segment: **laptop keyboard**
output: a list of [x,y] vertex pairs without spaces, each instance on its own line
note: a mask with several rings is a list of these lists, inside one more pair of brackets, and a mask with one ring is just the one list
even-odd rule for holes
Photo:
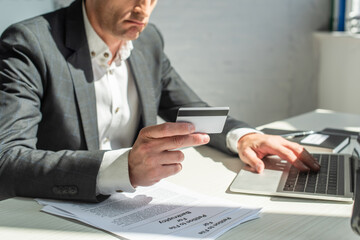
[[312,193],[320,194],[339,195],[344,195],[344,155],[315,154],[314,154],[312,155],[317,159],[321,166],[320,172],[315,172],[311,171],[307,172],[301,172],[293,166],[291,166],[285,185],[283,189],[284,191]]

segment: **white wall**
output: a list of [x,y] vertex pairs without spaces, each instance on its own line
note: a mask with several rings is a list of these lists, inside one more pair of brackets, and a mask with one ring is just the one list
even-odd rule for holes
[[198,92],[200,96],[212,105],[221,106],[230,106],[231,114],[246,121],[254,126],[291,116],[315,109],[317,105],[317,84],[312,51],[312,31],[328,27],[330,7],[329,0],[180,0],[159,1],[151,20],[157,24],[164,35],[166,45],[165,49],[177,70],[189,84]]
[[318,68],[319,91],[318,96],[318,101],[319,107],[331,110],[350,113],[360,114],[360,96],[359,92],[360,88],[360,69],[359,65],[360,59],[360,39],[358,35],[352,35],[344,33],[334,33],[323,32],[314,34],[315,49],[317,50],[315,55],[317,60]]
[[52,0],[0,0],[0,34],[11,24],[46,12],[50,11],[54,9],[54,4]]

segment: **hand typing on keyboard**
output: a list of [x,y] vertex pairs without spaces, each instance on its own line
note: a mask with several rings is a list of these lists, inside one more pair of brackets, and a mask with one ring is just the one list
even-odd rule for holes
[[261,173],[264,168],[264,164],[262,160],[265,156],[272,155],[277,155],[281,158],[289,162],[294,166],[301,171],[306,172],[310,171],[317,172],[320,170],[320,165],[316,159],[303,147],[297,143],[291,142],[279,136],[262,134],[256,133],[251,133],[242,137],[238,142],[238,154],[241,160],[245,163],[249,165],[250,169],[255,172]]
[[319,172],[307,171],[309,172],[300,172],[295,167],[291,167],[283,190],[286,191],[302,192],[311,193],[329,194],[334,195],[344,195],[344,181],[341,181],[342,177],[338,178],[338,173],[343,173],[344,163],[344,156],[340,155],[314,154],[314,158],[321,164],[321,168]]

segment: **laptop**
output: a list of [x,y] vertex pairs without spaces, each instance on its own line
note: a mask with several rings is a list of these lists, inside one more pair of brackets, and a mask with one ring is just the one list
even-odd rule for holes
[[288,162],[276,156],[271,156],[264,159],[265,167],[264,171],[260,174],[246,170],[246,167],[242,168],[230,186],[230,191],[240,193],[275,196],[302,198],[322,200],[342,201],[349,202],[353,201],[354,184],[355,175],[359,159],[359,152],[354,150],[353,154],[345,154],[317,153],[311,154],[317,159],[321,166],[320,172],[300,172]]

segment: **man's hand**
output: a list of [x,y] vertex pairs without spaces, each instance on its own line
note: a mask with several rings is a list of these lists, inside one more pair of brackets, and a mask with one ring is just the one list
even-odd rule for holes
[[270,155],[277,155],[281,158],[288,161],[301,171],[310,171],[308,170],[317,171],[320,169],[320,166],[316,160],[300,145],[296,143],[287,140],[279,136],[261,134],[257,133],[252,133],[244,136],[239,140],[237,146],[240,159],[245,163],[249,165],[252,171],[260,173],[264,170],[264,164],[262,160],[265,156]]
[[175,149],[206,144],[211,140],[207,134],[198,133],[194,133],[195,127],[189,123],[165,123],[163,124],[157,125],[144,128],[141,130],[136,141],[128,156],[130,181],[133,187],[142,186],[149,186],[154,184],[162,179],[175,174],[179,172],[182,168],[181,162],[184,160],[184,154],[180,151]]

